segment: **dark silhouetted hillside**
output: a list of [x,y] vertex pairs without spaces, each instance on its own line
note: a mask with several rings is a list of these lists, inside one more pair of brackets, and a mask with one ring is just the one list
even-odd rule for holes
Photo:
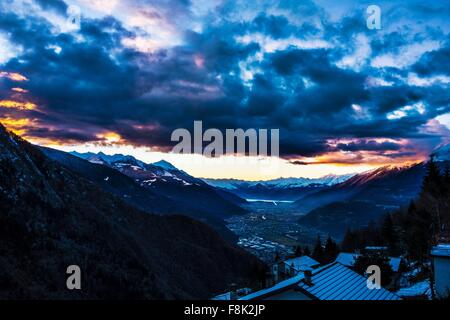
[[[160,216],[148,214],[130,206],[119,198],[101,189],[97,184],[82,177],[49,158],[38,148],[15,136],[9,135],[0,124],[0,298],[29,299],[147,299],[206,298],[225,289],[232,282],[248,280],[248,275],[260,264],[254,257],[227,243],[214,231],[202,223],[183,216]],[[66,267],[73,264],[79,265],[82,271],[82,291],[66,289]]]
[[308,213],[299,220],[301,224],[314,227],[330,233],[337,237],[342,237],[348,228],[359,228],[365,226],[371,220],[379,220],[384,214],[407,204],[418,195],[423,177],[425,173],[425,164],[422,163],[405,167],[384,167],[357,175],[341,183],[308,195],[296,201],[295,205],[303,211]]
[[[165,168],[145,164],[129,156],[107,156],[103,154],[81,154],[77,156],[61,151],[48,148],[40,148],[44,153],[70,170],[99,185],[103,190],[113,193],[129,204],[147,212],[159,214],[183,214],[194,218],[210,225],[226,239],[232,242],[236,242],[237,238],[229,229],[225,227],[224,218],[229,217],[233,214],[241,214],[246,211],[238,206],[238,197],[215,189],[202,181],[172,167],[167,164]],[[88,159],[95,159],[95,163],[88,161]],[[180,182],[185,180],[190,182]]]

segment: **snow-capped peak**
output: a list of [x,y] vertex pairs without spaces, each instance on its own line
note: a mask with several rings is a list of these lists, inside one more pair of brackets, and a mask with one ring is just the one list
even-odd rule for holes
[[254,186],[262,186],[283,188],[287,188],[304,187],[316,184],[321,185],[329,186],[343,182],[349,179],[356,174],[335,175],[331,174],[318,178],[306,178],[302,177],[296,178],[293,177],[289,178],[279,178],[271,180],[261,181],[248,181],[232,179],[202,179],[210,184],[214,186],[230,189],[236,189],[239,185]]
[[431,155],[434,159],[436,161],[450,161],[450,144],[446,144],[446,145],[441,146],[434,150],[432,154]]
[[103,164],[113,165],[114,164],[120,163],[132,165],[143,168],[145,167],[145,163],[129,155],[117,154],[111,155],[107,155],[102,152],[96,153],[90,153],[92,152],[85,153],[71,152],[71,154],[81,158],[87,160],[92,163]]
[[152,164],[152,165],[168,170],[178,170],[177,168],[170,163],[164,160],[160,160],[160,161],[153,163]]

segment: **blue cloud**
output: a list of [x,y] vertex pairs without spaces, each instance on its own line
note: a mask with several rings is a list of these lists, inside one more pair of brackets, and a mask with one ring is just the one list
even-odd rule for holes
[[[141,30],[129,28],[119,16],[83,17],[80,30],[75,33],[54,33],[52,22],[36,15],[25,16],[3,9],[0,14],[0,33],[8,36],[9,41],[25,49],[20,55],[1,66],[1,70],[18,72],[30,78],[23,86],[41,106],[41,111],[33,114],[44,124],[55,126],[57,130],[35,130],[35,134],[86,141],[95,137],[96,130],[105,129],[116,131],[132,144],[171,148],[170,134],[173,129],[181,127],[191,128],[193,120],[203,120],[205,127],[228,128],[280,128],[282,156],[312,156],[330,152],[329,139],[357,138],[364,142],[339,146],[343,150],[352,151],[399,150],[395,144],[372,142],[372,138],[428,138],[421,128],[431,119],[450,111],[448,85],[434,84],[424,88],[408,83],[407,76],[412,72],[424,77],[440,74],[449,75],[448,31],[442,27],[416,25],[419,29],[407,27],[401,31],[382,30],[378,33],[366,28],[364,11],[354,9],[336,21],[330,18],[333,12],[313,2],[307,2],[299,7],[296,1],[283,1],[275,5],[251,3],[245,9],[240,1],[229,1],[211,10],[207,17],[201,17],[202,28],[185,27],[180,45],[144,52],[124,45],[124,39],[139,37]],[[372,58],[382,55],[402,55],[407,47],[422,43],[425,38],[442,42],[441,48],[423,53],[412,65],[377,68],[370,64]],[[387,113],[421,101],[426,107],[425,112],[412,114],[398,119],[387,119]],[[151,2],[158,9],[173,4],[176,12],[195,18],[191,1]],[[407,8],[417,17],[429,17],[430,11],[421,12],[419,4],[396,5],[387,15],[388,22],[401,9]],[[67,5],[62,0],[36,1],[43,10],[57,12],[64,16]],[[360,54],[360,66],[340,66],[340,61],[348,56]],[[361,34],[367,37],[370,50],[362,53],[354,38]],[[12,83],[1,81],[0,98],[6,98]],[[380,78],[390,85],[367,85],[370,77]],[[439,15],[448,17],[448,3],[439,3]],[[74,135],[72,128],[86,127],[86,135]],[[151,130],[139,129],[139,125],[155,124],[158,129]],[[354,104],[365,110],[364,116],[355,115]],[[255,38],[255,33],[265,37],[266,44]],[[251,40],[245,42],[238,40],[244,36]]]

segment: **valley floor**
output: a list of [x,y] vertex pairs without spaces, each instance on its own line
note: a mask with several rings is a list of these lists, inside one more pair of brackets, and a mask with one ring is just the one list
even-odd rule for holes
[[265,202],[251,202],[245,207],[251,212],[245,215],[235,216],[227,219],[227,227],[239,237],[238,245],[255,255],[267,263],[272,263],[277,254],[282,257],[292,254],[295,246],[307,246],[312,247],[316,240],[317,235],[326,236],[319,230],[303,226],[298,223],[298,219],[301,214],[296,212],[289,203],[276,203],[264,201]]

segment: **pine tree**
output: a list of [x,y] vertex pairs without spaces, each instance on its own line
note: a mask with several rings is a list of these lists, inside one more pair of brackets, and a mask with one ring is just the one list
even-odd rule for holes
[[446,184],[446,186],[447,188],[450,180],[450,171],[448,163],[447,162],[445,167],[444,174],[444,180]]
[[294,254],[295,257],[300,257],[304,254],[303,253],[301,246],[296,246]]
[[337,244],[333,241],[333,239],[329,236],[326,242],[324,252],[324,263],[329,263],[335,260],[339,252]]
[[320,236],[318,234],[315,246],[313,250],[312,257],[314,259],[321,263],[323,263],[324,257],[324,253]]
[[448,200],[446,200],[446,193],[445,180],[444,176],[441,176],[439,168],[432,157],[427,164],[427,171],[423,181],[422,188],[417,204],[418,213],[420,213],[419,222],[427,223],[426,227],[428,229],[431,244],[436,244],[439,240],[441,234],[441,230],[444,229],[447,214],[446,212],[450,209],[448,205]]
[[450,170],[447,162],[443,177],[442,200],[442,207],[441,228],[441,232],[442,240],[446,242],[450,242]]
[[427,258],[429,250],[432,236],[431,232],[432,226],[431,215],[425,210],[421,206],[417,207],[415,203],[411,202],[407,212],[406,238],[405,241],[406,243],[408,256],[414,260],[423,261]]
[[282,260],[281,259],[281,258],[278,251],[276,251],[274,259],[275,264],[276,263]]
[[357,257],[353,266],[354,270],[361,275],[365,275],[367,268],[371,265],[375,265],[379,267],[381,272],[381,285],[384,286],[388,285],[391,281],[393,275],[393,271],[388,257],[382,253],[370,252],[366,252]]
[[305,246],[303,250],[303,254],[307,256],[311,256],[311,252],[308,246]]
[[357,244],[357,240],[356,233],[351,230],[352,229],[347,229],[343,240],[341,246],[342,250],[346,252],[353,252],[358,248]]
[[381,233],[384,245],[388,246],[388,250],[391,255],[398,255],[399,241],[397,234],[394,229],[394,225],[391,214],[386,214],[384,217],[381,228]]
[[380,231],[376,223],[372,220],[368,222],[368,224],[366,232],[365,231],[364,247],[368,245],[374,246],[378,246],[383,244],[383,241],[381,237]]
[[419,198],[423,202],[431,205],[436,204],[435,200],[441,196],[444,185],[444,178],[440,174],[439,168],[432,157],[427,164],[426,173],[424,177]]

